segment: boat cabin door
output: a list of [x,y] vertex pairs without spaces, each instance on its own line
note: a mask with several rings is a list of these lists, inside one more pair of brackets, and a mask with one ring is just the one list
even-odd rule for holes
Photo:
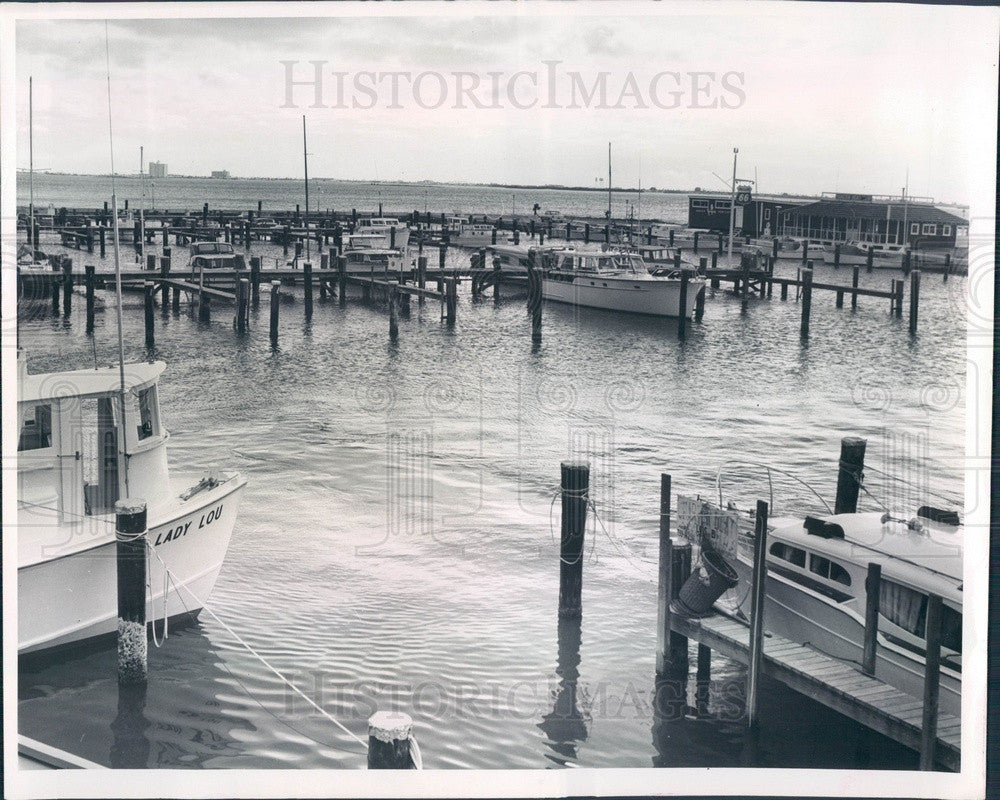
[[116,414],[117,397],[104,396],[87,398],[73,397],[60,400],[61,445],[59,454],[60,466],[62,507],[65,513],[76,517],[114,513],[114,503],[120,498],[119,443]]

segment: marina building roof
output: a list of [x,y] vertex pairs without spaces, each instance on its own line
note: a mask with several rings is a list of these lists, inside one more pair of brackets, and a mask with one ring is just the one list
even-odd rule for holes
[[940,223],[955,225],[968,225],[968,220],[929,204],[894,202],[878,202],[862,200],[825,199],[799,206],[788,213],[828,217],[842,217],[858,219],[896,219],[901,220],[905,217],[914,222]]

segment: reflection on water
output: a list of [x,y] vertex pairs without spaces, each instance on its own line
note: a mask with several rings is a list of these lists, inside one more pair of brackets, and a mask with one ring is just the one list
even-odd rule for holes
[[558,623],[558,651],[556,673],[559,678],[552,711],[544,716],[538,726],[547,736],[547,743],[553,750],[552,760],[562,766],[577,759],[576,743],[586,741],[588,733],[588,720],[580,710],[577,695],[580,663],[581,623],[579,619],[561,619]]

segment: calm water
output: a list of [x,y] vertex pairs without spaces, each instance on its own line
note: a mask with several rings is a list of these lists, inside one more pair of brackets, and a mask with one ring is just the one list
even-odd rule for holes
[[[280,348],[270,349],[265,298],[246,338],[235,337],[230,310],[215,307],[212,322],[156,311],[157,357],[168,363],[160,400],[171,436],[170,462],[177,471],[237,467],[250,478],[232,546],[209,605],[322,707],[360,736],[374,707],[410,712],[428,768],[542,768],[563,766],[734,766],[916,768],[915,755],[765,681],[759,747],[745,743],[741,718],[742,669],[716,657],[708,715],[659,720],[653,713],[658,475],[670,471],[676,492],[713,494],[717,468],[729,458],[765,462],[790,470],[832,502],[841,436],[868,437],[868,463],[910,482],[888,482],[872,469],[868,487],[877,500],[911,511],[923,498],[905,487],[922,484],[955,508],[961,505],[965,387],[965,279],[924,275],[919,336],[909,338],[905,319],[889,319],[887,301],[861,298],[857,311],[835,309],[832,293],[815,293],[809,345],[799,343],[799,303],[751,298],[746,313],[728,291],[710,292],[703,321],[679,344],[673,323],[547,305],[542,348],[532,352],[524,295],[507,288],[503,304],[473,303],[463,285],[455,328],[445,327],[437,304],[415,305],[393,346],[384,309],[319,300],[311,324],[303,320],[301,297],[281,306]],[[219,624],[205,615],[151,652],[149,689],[144,698],[118,698],[112,646],[21,674],[19,711],[21,732],[115,767],[364,767],[363,751],[237,645]],[[581,628],[557,626],[558,560],[552,528],[558,524],[559,461],[587,457],[599,523],[588,529]],[[33,372],[75,368],[114,360],[114,314],[100,313],[94,338],[85,336],[82,303],[78,300],[68,321],[23,306],[19,334]],[[764,473],[744,468],[723,483],[726,496],[745,504],[768,496]],[[808,488],[776,476],[773,514],[817,508]],[[134,303],[125,312],[127,356],[143,360],[142,314]],[[819,266],[815,280],[849,284],[850,272]],[[895,273],[862,274],[862,286],[886,286]]]
[[[428,184],[348,181],[316,178],[310,180],[310,209],[349,211],[354,207],[361,213],[375,213],[381,202],[386,213],[434,212],[501,215],[531,214],[534,204],[569,215],[602,217],[608,208],[608,192],[532,188],[514,189],[473,185]],[[171,177],[146,181],[146,204],[161,209],[200,211],[206,201],[212,209],[255,211],[261,199],[264,211],[289,210],[304,204],[304,183],[298,179],[267,179],[229,180]],[[42,209],[50,203],[56,207],[98,208],[111,199],[111,177],[39,174],[34,177],[34,202]],[[684,224],[687,217],[687,193],[642,192],[641,207],[638,192],[613,191],[612,206],[615,218],[628,216],[632,203],[637,217]],[[143,190],[138,176],[119,176],[116,183],[120,208],[128,198],[131,209],[140,207]],[[17,205],[26,207],[30,199],[27,173],[17,174]]]

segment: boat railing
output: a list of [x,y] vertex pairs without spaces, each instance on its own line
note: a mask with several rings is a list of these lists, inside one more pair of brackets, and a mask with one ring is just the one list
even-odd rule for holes
[[834,513],[829,504],[816,489],[807,482],[793,473],[762,462],[751,461],[740,459],[731,459],[721,463],[716,476],[716,487],[719,500],[719,507],[724,508],[722,488],[722,478],[726,468],[735,465],[758,467],[766,471],[769,489],[769,507],[773,515],[774,509],[774,494],[772,473],[776,473],[792,479],[806,488],[819,500],[830,514]]

